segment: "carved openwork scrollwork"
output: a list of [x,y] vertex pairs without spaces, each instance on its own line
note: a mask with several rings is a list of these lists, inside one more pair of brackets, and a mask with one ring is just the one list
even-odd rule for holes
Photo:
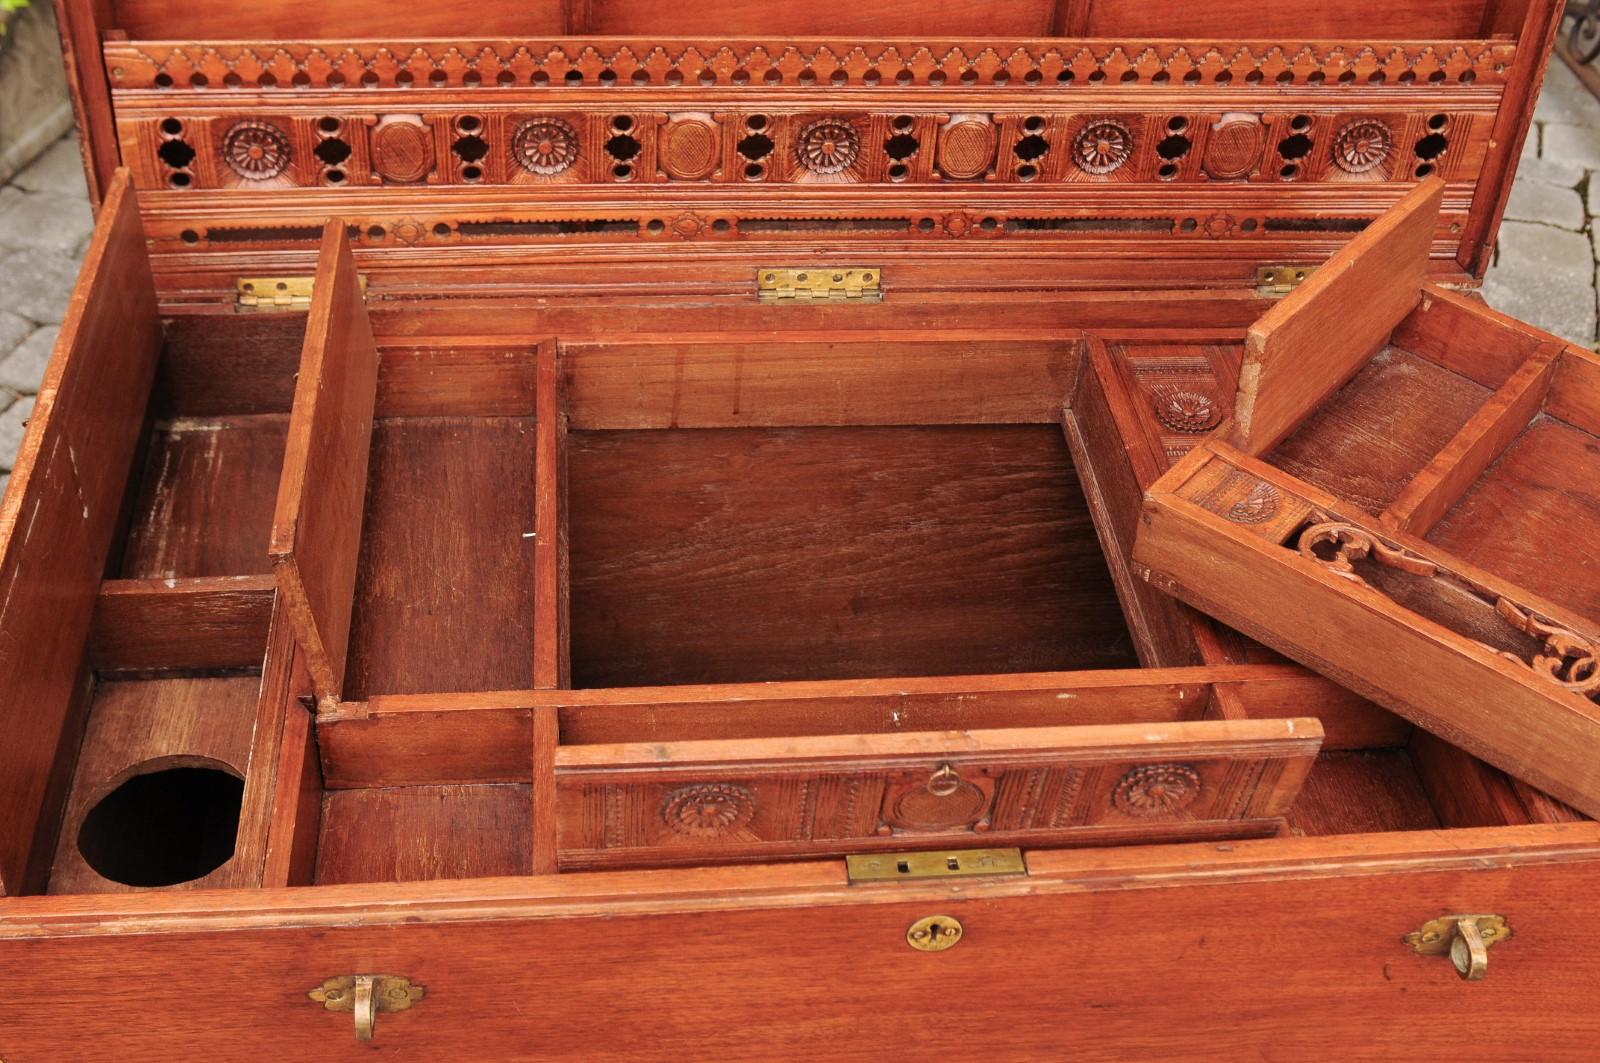
[[1496,612],[1512,626],[1542,643],[1543,651],[1525,662],[1514,654],[1502,652],[1508,659],[1527,664],[1542,675],[1547,675],[1565,688],[1588,697],[1600,696],[1600,655],[1593,642],[1567,629],[1542,618],[1501,596],[1495,603]]
[[[1505,659],[1525,667],[1568,690],[1594,700],[1600,700],[1600,650],[1595,639],[1580,634],[1436,562],[1391,543],[1365,529],[1346,522],[1324,520],[1307,527],[1297,540],[1300,554],[1339,575],[1384,593],[1402,605],[1454,630]],[[1390,573],[1431,581],[1422,585],[1393,583]]]
[[1298,541],[1301,555],[1324,565],[1341,576],[1361,581],[1354,564],[1369,558],[1380,563],[1415,575],[1432,576],[1437,572],[1437,566],[1427,560],[1384,542],[1364,529],[1348,523],[1332,521],[1313,525],[1304,531]]

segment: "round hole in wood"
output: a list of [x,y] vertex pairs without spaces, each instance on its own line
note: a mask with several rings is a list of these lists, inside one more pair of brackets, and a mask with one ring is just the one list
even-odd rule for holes
[[219,761],[206,761],[207,766],[172,767],[134,775],[99,800],[85,816],[78,832],[77,847],[92,870],[110,881],[138,887],[169,886],[198,879],[224,864],[234,853],[244,787],[242,779]]

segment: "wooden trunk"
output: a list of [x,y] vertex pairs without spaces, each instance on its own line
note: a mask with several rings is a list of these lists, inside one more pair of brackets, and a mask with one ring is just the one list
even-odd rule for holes
[[[1600,812],[1577,768],[1593,736],[1570,729],[1566,751],[1518,750],[1412,703],[1185,582],[1202,564],[1146,579],[1153,507],[1210,463],[1260,462],[1225,440],[1290,430],[1374,353],[1358,323],[1376,320],[1414,370],[1325,418],[1328,432],[1362,432],[1373,409],[1395,417],[1380,486],[1476,545],[1445,544],[1520,587],[1560,598],[1474,528],[1560,471],[1583,475],[1592,363],[1450,291],[1482,274],[1536,94],[1557,10],[1542,2],[1153,9],[1124,0],[813,11],[727,0],[680,12],[628,0],[399,8],[64,0],[61,10],[100,221],[0,515],[0,1047],[5,1060],[349,1059],[372,1047],[425,1059],[877,1059],[908,1052],[999,1058],[1589,1057],[1599,938],[1574,932],[1600,861],[1600,827],[1555,797]],[[1259,328],[1295,311],[1268,283],[1400,232],[1407,283],[1331,319],[1327,359],[1263,356]],[[1297,467],[1270,473],[1355,525],[1365,502]],[[1597,614],[1588,600],[1516,598],[1544,620]],[[1338,258],[1301,291],[1342,291]],[[1392,385],[1435,396],[1425,414],[1388,395]],[[1177,603],[1173,588],[1277,651]]]

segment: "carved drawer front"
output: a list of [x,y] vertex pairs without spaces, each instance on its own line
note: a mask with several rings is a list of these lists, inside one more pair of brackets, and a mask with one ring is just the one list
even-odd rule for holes
[[1125,725],[660,744],[561,747],[557,764],[560,859],[564,867],[658,864],[911,848],[956,839],[996,844],[1075,840],[1085,843],[1252,836],[1271,833],[1292,802],[1323,738],[1315,719]]

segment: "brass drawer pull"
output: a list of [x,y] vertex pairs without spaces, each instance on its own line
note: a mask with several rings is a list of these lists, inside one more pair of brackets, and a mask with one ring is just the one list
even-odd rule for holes
[[356,1040],[369,1043],[374,1038],[377,1013],[407,1010],[426,995],[425,987],[413,984],[407,977],[384,975],[348,975],[329,978],[307,994],[309,998],[322,1004],[326,1010],[336,1012],[353,1011]]
[[961,788],[961,779],[951,764],[943,762],[931,775],[927,784],[927,791],[937,797],[946,797],[951,795]]
[[1428,921],[1421,928],[1405,935],[1403,940],[1417,955],[1448,955],[1460,978],[1471,981],[1483,979],[1487,971],[1487,948],[1512,935],[1504,917],[1497,915],[1451,915]]

